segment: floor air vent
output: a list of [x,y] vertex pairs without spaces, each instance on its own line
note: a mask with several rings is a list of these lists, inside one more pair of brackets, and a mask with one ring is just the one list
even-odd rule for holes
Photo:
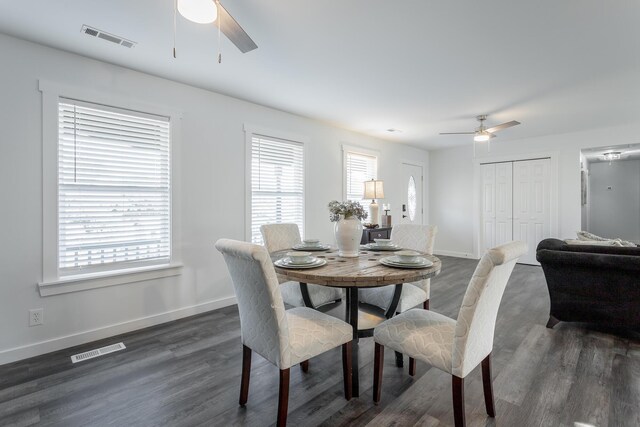
[[116,344],[111,345],[97,349],[92,350],[82,353],[71,356],[72,363],[76,363],[87,360],[102,356],[107,354],[119,351],[126,349],[125,344],[121,342]]
[[98,29],[83,25],[81,31],[83,33],[87,35],[95,37],[129,48],[135,47],[136,42],[108,33]]

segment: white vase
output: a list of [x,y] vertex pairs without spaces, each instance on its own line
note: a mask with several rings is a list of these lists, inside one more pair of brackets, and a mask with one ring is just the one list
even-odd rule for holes
[[362,225],[360,220],[355,217],[350,217],[348,218],[342,218],[335,223],[335,237],[337,246],[339,251],[338,254],[341,257],[359,257],[359,249],[362,236]]

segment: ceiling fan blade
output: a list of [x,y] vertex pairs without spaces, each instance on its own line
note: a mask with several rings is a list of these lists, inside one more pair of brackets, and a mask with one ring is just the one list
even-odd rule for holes
[[521,124],[520,122],[516,121],[510,121],[487,129],[484,131],[491,133],[511,127]]
[[444,132],[446,133],[440,133],[440,135],[472,135],[476,133],[474,132],[448,132],[450,133]]
[[237,22],[220,3],[219,1],[215,1],[218,7],[218,17],[214,23],[225,35],[242,53],[246,53],[255,49],[258,47],[255,43]]

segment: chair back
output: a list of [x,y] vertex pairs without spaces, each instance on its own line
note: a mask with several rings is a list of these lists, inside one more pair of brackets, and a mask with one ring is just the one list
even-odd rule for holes
[[518,258],[527,252],[527,246],[524,242],[514,241],[488,250],[483,256],[477,266],[468,286],[459,312],[455,329],[453,348],[452,374],[463,378],[492,352],[494,333],[498,309],[507,283]]
[[[399,224],[392,227],[391,240],[400,246],[404,248],[418,251],[433,255],[435,237],[438,231],[438,227],[433,225],[405,224]],[[430,297],[430,278],[411,283],[426,292],[428,300]]]
[[407,224],[399,224],[392,227],[391,240],[395,243],[404,248],[424,252],[431,255],[433,254],[434,241],[438,230],[437,226],[429,225]]
[[227,239],[219,239],[215,245],[216,249],[222,253],[228,268],[234,287],[240,316],[242,343],[279,367],[287,355],[289,334],[284,304],[282,299],[276,274],[268,252],[263,246]]
[[298,224],[288,223],[265,224],[260,227],[260,230],[263,238],[264,244],[270,254],[271,253],[282,250],[289,249],[294,245],[301,243],[301,238]]

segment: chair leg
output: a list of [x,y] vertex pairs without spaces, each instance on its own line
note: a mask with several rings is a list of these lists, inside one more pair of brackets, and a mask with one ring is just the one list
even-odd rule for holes
[[485,403],[487,414],[491,417],[495,417],[495,409],[492,382],[491,368],[490,353],[482,362],[482,372],[484,395],[485,399]]
[[464,378],[460,378],[452,375],[452,391],[453,397],[454,419],[454,423],[455,427],[465,427],[465,417],[464,394]]
[[416,361],[415,359],[410,357],[409,360],[409,374],[410,376],[414,376],[416,372]]
[[251,361],[252,351],[248,346],[243,345],[243,359],[242,366],[241,385],[239,401],[239,405],[243,406],[247,403],[250,377],[251,365]]
[[554,316],[550,315],[548,321],[546,325],[546,327],[550,329],[554,328],[560,321],[556,318]]
[[289,383],[290,373],[290,369],[288,368],[286,369],[280,370],[279,400],[278,406],[277,427],[284,427],[286,426],[288,411]]
[[430,301],[428,298],[427,300],[423,302],[423,309],[425,310],[429,310],[430,308]]
[[300,363],[301,370],[305,373],[307,373],[309,368],[309,360],[306,360]]
[[381,399],[381,384],[383,371],[384,353],[384,346],[383,346],[375,342],[374,359],[374,374],[373,395],[373,399],[375,404],[379,403]]
[[342,345],[342,353],[343,371],[344,391],[346,400],[350,400],[352,397],[352,342],[348,342]]
[[395,353],[396,367],[402,368],[404,366],[403,355],[402,353],[396,351]]

